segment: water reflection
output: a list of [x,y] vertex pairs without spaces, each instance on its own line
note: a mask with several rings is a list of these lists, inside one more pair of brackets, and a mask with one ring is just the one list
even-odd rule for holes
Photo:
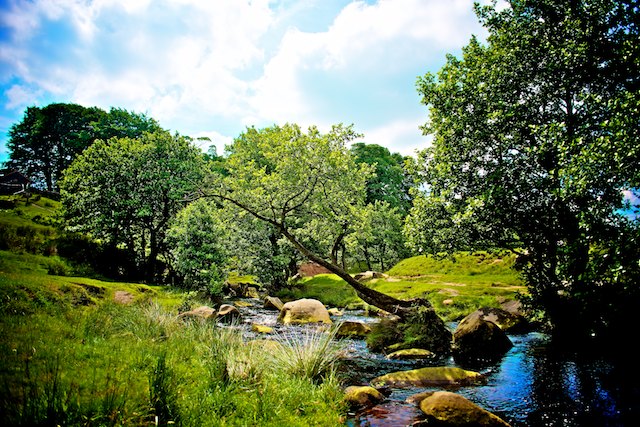
[[[637,426],[640,413],[640,375],[634,359],[604,358],[587,358],[558,350],[545,334],[535,333],[509,336],[515,346],[499,361],[480,370],[488,376],[485,384],[458,388],[452,390],[501,417],[515,427],[559,426],[566,427],[614,427]],[[363,384],[380,375],[390,372],[428,366],[456,365],[452,358],[430,361],[389,361],[379,354],[371,354],[362,340],[345,340],[348,358],[345,369],[351,384]],[[386,427],[410,425],[420,417],[420,410],[404,401],[412,394],[435,389],[423,388],[394,389],[385,403],[362,413],[352,415],[347,422],[348,426]],[[247,322],[256,321],[281,328],[275,324],[275,313],[254,309],[252,318],[246,318]],[[372,322],[376,320],[359,313],[346,313],[345,320]]]

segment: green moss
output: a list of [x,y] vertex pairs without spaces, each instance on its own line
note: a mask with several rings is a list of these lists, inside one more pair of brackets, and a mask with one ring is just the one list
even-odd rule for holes
[[332,307],[344,307],[362,305],[362,301],[358,298],[353,288],[335,274],[319,274],[315,276],[304,278],[293,287],[284,289],[278,292],[277,296],[284,301],[288,301],[306,298],[317,299],[327,306]]
[[406,371],[394,372],[376,378],[370,382],[374,387],[383,386],[401,387],[414,386],[435,386],[458,385],[472,384],[482,380],[483,376],[479,372],[470,371],[455,367],[428,367]]

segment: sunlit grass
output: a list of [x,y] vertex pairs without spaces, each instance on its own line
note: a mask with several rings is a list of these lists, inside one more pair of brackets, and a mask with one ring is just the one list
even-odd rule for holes
[[[177,308],[201,304],[193,295],[163,287],[47,274],[46,257],[0,251],[0,424],[16,426],[49,425],[97,425],[276,426],[341,425],[344,411],[340,386],[335,378],[328,374],[320,379],[294,373],[275,362],[272,352],[245,342],[239,329],[218,327],[209,322],[180,319]],[[117,290],[130,292],[135,298],[131,305],[118,304],[112,298]]]

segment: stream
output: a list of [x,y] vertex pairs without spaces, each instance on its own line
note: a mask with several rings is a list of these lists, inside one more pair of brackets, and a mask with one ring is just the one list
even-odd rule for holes
[[[363,385],[378,376],[391,372],[430,366],[456,366],[485,373],[486,381],[479,385],[448,388],[500,417],[515,427],[559,426],[566,427],[581,427],[585,426],[616,427],[640,425],[640,374],[634,358],[588,358],[555,350],[548,336],[537,331],[520,335],[508,335],[514,346],[500,361],[480,369],[457,364],[451,357],[432,360],[408,361],[387,360],[382,354],[371,353],[362,339],[342,339],[346,355],[341,373],[347,376],[349,385]],[[406,402],[407,397],[420,392],[443,389],[415,387],[408,389],[391,389],[391,394],[382,404],[361,412],[349,414],[346,425],[350,427],[389,427],[410,425],[423,418],[420,409]],[[253,307],[239,307],[245,327],[244,335],[250,339],[259,337],[249,329],[252,322],[272,327],[278,332],[291,335],[302,334],[308,326],[284,326],[277,323],[277,312],[262,309],[259,301],[246,300],[254,303]],[[346,311],[343,316],[333,318],[334,322],[355,321],[366,323],[376,323],[380,318],[367,316],[361,311]],[[456,324],[449,324],[452,331]],[[629,352],[634,352],[630,344]]]

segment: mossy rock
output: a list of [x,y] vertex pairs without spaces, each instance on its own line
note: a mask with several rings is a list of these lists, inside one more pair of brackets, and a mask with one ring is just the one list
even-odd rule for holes
[[392,372],[376,378],[371,381],[371,385],[375,387],[382,386],[397,387],[432,386],[468,385],[480,382],[484,379],[483,375],[477,372],[465,370],[457,367],[426,367],[423,368],[405,371]]
[[345,389],[345,400],[351,408],[360,408],[373,406],[381,402],[385,399],[384,395],[373,387],[369,386],[350,386]]
[[255,323],[251,325],[251,330],[254,332],[262,334],[268,334],[273,333],[274,329],[268,326],[264,325],[256,324]]
[[340,324],[336,332],[336,337],[364,337],[368,335],[371,331],[371,327],[365,323],[359,322],[349,321],[345,321]]
[[439,425],[456,426],[491,427],[509,427],[510,425],[502,419],[477,405],[460,395],[454,393],[443,391],[437,391],[421,400],[419,405],[421,410],[425,413],[428,425],[435,424]]
[[431,358],[435,356],[434,352],[424,349],[415,348],[411,349],[406,349],[395,351],[387,355],[386,358],[392,360],[403,360],[426,359]]

